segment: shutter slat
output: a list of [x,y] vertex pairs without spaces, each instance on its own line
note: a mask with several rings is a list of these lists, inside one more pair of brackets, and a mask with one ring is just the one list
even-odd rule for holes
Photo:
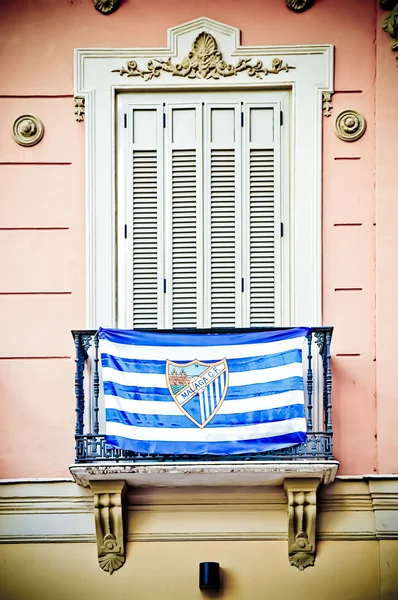
[[173,325],[189,327],[195,327],[197,323],[197,227],[196,219],[197,203],[197,171],[196,166],[197,154],[195,149],[173,149],[171,154],[172,186],[171,192],[172,228],[172,317]]
[[249,240],[250,290],[250,326],[256,326],[273,325],[275,321],[275,241],[274,237],[275,225],[274,219],[275,201],[274,151],[270,149],[257,149],[249,150]]
[[236,285],[236,270],[235,266],[236,254],[236,229],[235,206],[236,170],[235,149],[216,149],[212,148],[210,152],[210,280],[211,327],[234,326],[236,321],[236,299],[235,295]]
[[157,161],[157,150],[133,150],[132,166],[132,298],[133,326],[137,328],[157,327],[157,288],[158,266],[157,235],[157,188],[158,184]]

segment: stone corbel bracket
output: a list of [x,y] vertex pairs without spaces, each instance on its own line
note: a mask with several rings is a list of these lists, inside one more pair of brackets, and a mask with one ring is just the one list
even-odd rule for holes
[[123,528],[123,498],[125,487],[125,481],[91,481],[90,486],[94,495],[95,523],[99,566],[105,571],[111,574],[116,570],[123,566],[125,559]]
[[314,566],[316,550],[316,493],[321,479],[310,478],[308,479],[285,479],[283,486],[288,500],[288,545],[289,561],[291,565],[296,567],[301,571],[310,566]]

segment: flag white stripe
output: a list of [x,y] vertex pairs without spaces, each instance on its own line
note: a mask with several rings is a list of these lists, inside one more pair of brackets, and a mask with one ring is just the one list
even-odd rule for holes
[[[201,393],[199,394],[200,406],[201,421],[202,423],[206,420],[204,406],[204,401],[203,396]],[[159,414],[158,412],[157,414]]]
[[[231,441],[231,428],[205,428],[201,429],[191,428],[187,429],[181,428],[159,428],[139,427],[111,422],[107,422],[107,435],[112,436],[120,436],[128,439],[152,441],[189,442],[212,442]],[[270,437],[274,437],[296,432],[306,432],[306,422],[304,418],[298,418],[282,421],[244,426],[233,426],[233,440],[247,440]]]
[[214,392],[214,383],[213,381],[209,387],[210,399],[211,406],[212,412],[215,408],[216,404]]
[[205,407],[205,419],[207,419],[210,415],[211,412],[209,404],[209,399],[207,391],[207,386],[202,393],[204,397]]
[[[286,392],[259,397],[248,398],[243,400],[225,400],[219,410],[219,414],[237,414],[285,407],[291,405],[303,403],[303,392],[298,390]],[[179,416],[183,414],[173,401],[168,402],[127,400],[114,395],[105,395],[105,404],[106,408],[113,409],[135,414],[166,415],[172,415]]]
[[[238,372],[229,374],[229,387],[248,385],[280,380],[295,376],[302,377],[303,373],[302,367],[302,363],[296,362],[285,365],[264,369]],[[141,387],[144,393],[146,388],[167,388],[166,376],[159,374],[128,372],[120,371],[105,366],[102,370],[104,381],[109,381],[123,385]]]
[[100,342],[101,353],[105,353],[123,358],[137,359],[142,360],[166,360],[172,357],[174,361],[190,361],[196,358],[203,361],[212,360],[220,360],[220,357],[229,359],[240,358],[247,358],[257,356],[265,356],[290,350],[303,347],[306,341],[306,337],[294,337],[296,338],[287,339],[276,342],[222,346],[152,346],[120,344],[101,339]]

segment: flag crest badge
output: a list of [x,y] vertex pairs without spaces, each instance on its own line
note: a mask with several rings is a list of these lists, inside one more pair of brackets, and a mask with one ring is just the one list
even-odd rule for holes
[[205,427],[217,413],[221,406],[227,393],[229,376],[227,360],[225,358],[216,362],[207,363],[197,359],[184,363],[166,360],[166,380],[168,388],[173,399],[182,413],[201,429]]

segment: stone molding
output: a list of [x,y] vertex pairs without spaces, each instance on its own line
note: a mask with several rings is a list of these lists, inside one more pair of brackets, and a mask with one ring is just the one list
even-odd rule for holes
[[[163,489],[151,490],[136,488],[132,496],[126,489],[125,541],[131,543],[202,541],[287,541],[286,500],[283,490],[279,488],[239,488],[230,494],[230,488],[192,489]],[[8,483],[0,485],[0,543],[94,543],[96,539],[93,515],[94,505],[91,490],[69,483],[32,483],[26,484]],[[317,501],[318,523],[316,536],[318,541],[359,541],[398,540],[398,477],[388,479],[336,480],[332,485],[320,488]],[[196,521],[194,513],[203,514],[203,520],[196,531],[188,523],[186,531],[177,533],[170,520],[169,531],[158,528],[159,519],[165,522],[178,512],[183,512],[187,520],[192,513],[191,525]],[[207,530],[202,525],[212,513],[217,516],[218,530]],[[146,528],[137,529],[137,521],[143,518]],[[227,525],[232,522],[237,522],[236,530],[232,531]],[[35,515],[45,515],[37,520]],[[238,521],[233,516],[240,515]],[[253,527],[258,521],[259,527]]]
[[307,477],[320,479],[322,483],[328,484],[334,481],[339,464],[337,461],[326,461],[296,460],[294,461],[270,461],[246,463],[239,461],[230,461],[226,463],[195,462],[177,463],[98,463],[76,464],[70,466],[70,471],[77,484],[87,487],[94,481],[116,479],[125,480],[128,485],[137,486],[143,485],[183,487],[198,485],[214,486],[261,485],[281,485],[286,477],[297,478]]

